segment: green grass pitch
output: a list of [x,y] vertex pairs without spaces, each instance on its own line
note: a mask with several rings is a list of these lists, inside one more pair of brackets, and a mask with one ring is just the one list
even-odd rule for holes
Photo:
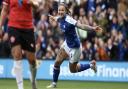
[[[122,83],[124,82],[96,82],[80,81],[59,81],[58,83],[58,87],[55,89],[128,89],[128,82]],[[16,83],[14,79],[0,79],[0,89],[17,89]],[[46,86],[50,84],[51,81],[47,80],[38,80],[38,89],[46,89]],[[28,80],[24,80],[24,89],[31,89],[30,81]]]

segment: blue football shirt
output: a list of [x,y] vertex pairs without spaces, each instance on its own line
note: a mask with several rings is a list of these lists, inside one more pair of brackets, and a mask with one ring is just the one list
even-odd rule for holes
[[63,33],[64,31],[64,37],[69,48],[79,48],[80,46],[80,40],[76,32],[76,25],[77,21],[68,15],[66,15],[62,18],[58,18],[59,25],[62,31]]

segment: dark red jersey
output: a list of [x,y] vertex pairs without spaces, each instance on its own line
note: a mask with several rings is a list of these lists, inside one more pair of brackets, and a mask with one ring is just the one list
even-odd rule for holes
[[33,20],[32,11],[32,7],[29,3],[28,1],[30,0],[4,0],[3,3],[4,4],[9,6],[9,19],[8,26],[13,27],[24,29],[29,29],[33,28]]

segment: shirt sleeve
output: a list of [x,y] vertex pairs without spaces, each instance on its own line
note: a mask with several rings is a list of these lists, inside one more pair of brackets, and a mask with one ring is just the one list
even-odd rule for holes
[[71,24],[75,26],[77,22],[76,20],[69,16],[67,16],[65,20],[66,21]]
[[10,0],[3,0],[3,4],[5,5],[9,5],[10,4]]

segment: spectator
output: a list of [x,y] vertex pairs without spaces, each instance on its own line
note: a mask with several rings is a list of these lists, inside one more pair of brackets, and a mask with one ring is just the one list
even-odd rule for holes
[[[82,57],[81,55],[82,60],[86,60],[88,54],[91,55],[93,55],[94,59],[96,59],[101,60],[103,59],[100,59],[102,54],[101,49],[99,52],[100,54],[97,53],[97,50],[101,48],[105,55],[107,52],[108,60],[116,61],[120,60],[121,61],[128,60],[128,55],[127,57],[128,49],[127,43],[128,37],[128,1],[126,0],[69,0],[68,5],[69,11],[70,9],[70,14],[73,15],[74,19],[78,20],[82,23],[94,26],[98,24],[104,29],[104,31],[103,35],[98,34],[84,31],[79,30],[78,33],[81,39],[83,46],[83,52]],[[49,14],[53,14],[51,15],[55,16],[57,15],[58,3],[60,3],[55,0],[42,0],[38,9],[33,11],[35,12],[34,15],[35,19],[34,20],[36,26],[34,27],[38,30],[35,32],[37,38],[36,41],[36,45],[38,50],[37,53],[39,58],[41,59],[42,57],[50,59],[50,58],[54,58],[56,56],[58,48],[59,48],[63,38],[63,36],[62,31],[61,33],[58,27],[60,25],[56,23],[49,24],[47,15]],[[102,44],[103,43],[105,48],[103,49],[103,47],[97,43],[99,41],[95,41],[96,39],[99,40],[99,36],[104,41],[100,43]],[[3,47],[3,38],[1,38],[1,42],[0,43],[3,48],[2,49],[6,48],[7,47]],[[123,39],[120,42],[119,39],[119,34],[121,34]],[[83,44],[87,42],[88,44],[88,49],[87,46]],[[7,33],[3,33],[3,37],[5,34]],[[43,51],[43,52],[38,51],[40,50]],[[47,55],[51,54],[50,55],[50,56]],[[86,52],[86,56],[85,54]],[[119,57],[120,55],[120,59]]]

